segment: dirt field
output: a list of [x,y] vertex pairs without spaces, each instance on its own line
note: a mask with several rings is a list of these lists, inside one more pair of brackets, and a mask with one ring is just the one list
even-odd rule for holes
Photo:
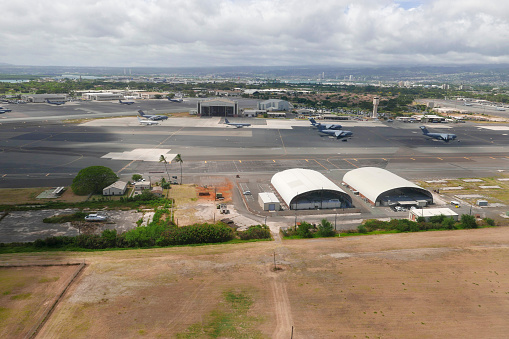
[[85,201],[87,198],[87,196],[79,196],[75,195],[69,186],[60,197],[56,199],[35,199],[39,194],[50,188],[43,188],[26,188],[4,189],[0,189],[0,204],[7,204],[12,205],[17,204],[44,203],[50,201],[54,201],[69,202],[71,203]]
[[[70,261],[85,257],[88,265],[61,302],[38,337],[43,338],[132,338],[136,337],[193,338],[288,338],[294,325],[294,338],[506,338],[509,330],[509,265],[509,228],[487,229],[303,240],[281,241],[144,250],[66,254]],[[30,262],[62,255],[54,253],[24,255],[1,255],[0,262]],[[28,300],[40,293],[31,290],[33,286],[47,285],[26,283],[23,293],[32,293]],[[10,312],[10,306],[2,304],[2,313]],[[7,332],[3,316],[1,334]],[[279,270],[274,271],[274,252]],[[41,277],[56,276],[41,273]]]

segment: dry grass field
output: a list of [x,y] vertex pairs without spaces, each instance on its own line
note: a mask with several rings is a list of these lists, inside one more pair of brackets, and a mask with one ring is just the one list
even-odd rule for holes
[[[82,253],[54,253],[0,256],[0,263],[49,261],[54,256],[56,260],[80,261],[85,258],[87,266],[71,287],[39,334],[37,338],[155,338],[289,338],[293,325],[295,338],[506,338],[509,331],[509,265],[509,227],[485,229],[283,241],[141,250]],[[53,294],[49,283],[36,282],[59,277],[59,273],[35,272],[35,277],[29,279],[27,271],[1,268],[0,292],[8,291],[13,272],[19,272],[16,280],[21,287],[15,294],[26,293],[26,298],[18,300],[9,299],[14,293],[2,296],[0,333],[7,333],[10,320],[5,317],[17,303],[27,302],[37,306],[42,294]],[[278,269],[274,271],[274,252]]]
[[67,202],[72,203],[85,201],[87,198],[87,196],[81,196],[75,195],[69,186],[58,199],[35,199],[39,194],[51,188],[37,187],[39,188],[22,188],[4,189],[0,189],[0,204],[12,205],[21,204],[39,203],[44,203],[49,201],[62,202]]

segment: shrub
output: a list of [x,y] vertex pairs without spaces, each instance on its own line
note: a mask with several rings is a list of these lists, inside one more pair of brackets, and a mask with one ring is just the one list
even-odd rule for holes
[[269,227],[265,225],[258,225],[254,226],[250,226],[247,230],[241,232],[237,232],[238,235],[241,240],[260,239],[271,239],[271,235]]
[[314,227],[310,224],[306,222],[301,222],[300,225],[297,226],[297,229],[296,234],[301,237],[304,238],[312,238],[312,234],[310,230],[310,229]]
[[333,227],[332,223],[325,219],[322,219],[320,224],[318,225],[318,229],[317,236],[322,237],[334,237],[335,235],[335,231]]
[[478,226],[475,217],[470,215],[464,214],[461,217],[460,222],[461,226],[466,229],[477,228]]
[[357,229],[358,230],[358,234],[359,233],[365,234],[369,232],[368,231],[366,227],[364,226],[366,225],[359,225]]
[[484,218],[483,221],[486,225],[491,226],[495,226],[495,221],[493,219],[489,218]]

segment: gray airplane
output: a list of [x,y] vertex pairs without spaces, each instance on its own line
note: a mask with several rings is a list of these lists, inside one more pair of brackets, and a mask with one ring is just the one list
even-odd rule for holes
[[48,99],[46,99],[46,101],[48,104],[59,105],[63,105],[67,102],[65,101],[51,101]]
[[425,136],[435,139],[445,141],[443,142],[448,142],[452,140],[455,140],[457,136],[455,134],[441,133],[430,133],[425,126],[420,126],[420,128]]
[[325,129],[334,130],[341,130],[342,128],[342,126],[341,125],[333,124],[324,124],[316,122],[314,118],[309,118],[309,120],[312,125],[312,126],[317,127],[321,126],[325,128]]
[[153,120],[164,120],[168,119],[168,116],[162,115],[150,115],[146,114],[141,110],[138,111],[138,112],[141,117],[146,119]]
[[122,104],[130,105],[136,103],[133,101],[123,101],[119,99],[119,103]]
[[159,123],[159,122],[148,119],[141,119],[139,116],[138,118],[140,125],[149,125],[147,126],[154,125],[158,125]]
[[[323,126],[317,126],[319,132],[327,135],[337,137],[335,138],[340,139],[353,136],[353,132],[344,130],[337,130],[327,129]],[[348,139],[344,139],[345,141]]]
[[10,112],[13,110],[5,108],[1,107],[0,108],[0,114],[3,113]]
[[225,119],[225,124],[236,127],[237,128],[239,128],[251,126],[251,124],[247,123],[233,123],[229,122],[229,121],[226,117]]

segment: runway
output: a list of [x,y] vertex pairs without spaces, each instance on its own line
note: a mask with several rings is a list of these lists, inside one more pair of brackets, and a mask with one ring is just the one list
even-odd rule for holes
[[[478,177],[509,170],[508,125],[450,124],[428,124],[430,131],[455,133],[460,141],[447,143],[428,139],[422,135],[417,124],[346,121],[341,123],[344,129],[353,131],[354,137],[345,142],[321,135],[306,120],[258,119],[237,119],[254,124],[253,126],[239,129],[223,125],[221,118],[171,118],[156,126],[140,126],[133,117],[94,120],[86,123],[66,123],[61,121],[66,117],[53,112],[61,106],[31,115],[35,120],[20,122],[21,116],[9,115],[10,122],[0,124],[0,188],[68,185],[81,168],[93,165],[102,165],[112,168],[122,179],[129,180],[133,173],[149,174],[164,172],[164,165],[158,162],[158,148],[166,155],[181,154],[183,161],[183,172],[189,176],[212,175],[270,175],[285,169],[297,167],[313,169],[326,173],[332,178],[339,178],[350,169],[366,166],[382,167],[409,178]],[[34,107],[27,103],[19,115],[28,115]],[[144,149],[150,149],[154,159],[143,157]],[[169,171],[180,172],[180,165],[172,163]],[[94,103],[86,103],[89,109],[99,110],[105,103],[92,107]],[[102,114],[123,115],[121,110]],[[50,116],[60,119],[45,119]],[[87,113],[83,113],[80,117],[87,117]]]

